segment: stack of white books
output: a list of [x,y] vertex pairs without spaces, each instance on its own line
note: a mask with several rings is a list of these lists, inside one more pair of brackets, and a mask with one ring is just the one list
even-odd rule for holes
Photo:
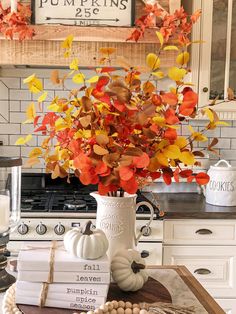
[[[18,276],[16,286],[16,304],[22,304],[35,305],[39,306],[44,298],[43,305],[47,307],[67,308],[88,311],[93,310],[106,302],[110,281],[110,264],[107,255],[97,260],[85,260],[74,257],[65,251],[62,243],[55,251],[53,262],[50,261],[51,255],[50,244],[34,243],[29,246],[25,246],[19,253],[17,266],[18,270]],[[53,282],[45,285],[51,274]]]

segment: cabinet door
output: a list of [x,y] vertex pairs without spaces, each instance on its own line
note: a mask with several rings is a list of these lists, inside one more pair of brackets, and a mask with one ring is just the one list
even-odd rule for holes
[[[232,18],[236,16],[236,0],[212,0],[210,1],[202,1],[201,38],[205,43],[201,45],[200,58],[199,88],[200,98],[200,103],[204,105],[208,103],[218,96],[219,102],[227,98],[227,91],[228,87],[232,88],[236,93],[236,18]],[[221,113],[221,117],[225,119],[235,119],[236,117],[235,101],[227,104],[218,105],[214,108]]]
[[236,300],[230,299],[216,299],[217,303],[221,306],[226,313],[227,314],[235,314],[236,312]]
[[163,265],[185,265],[211,295],[216,298],[232,298],[236,297],[236,246],[227,247],[225,246],[164,246]]

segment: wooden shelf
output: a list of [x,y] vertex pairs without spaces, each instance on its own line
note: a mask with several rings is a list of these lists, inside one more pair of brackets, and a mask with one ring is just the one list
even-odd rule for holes
[[[73,26],[51,25],[36,25],[34,26],[36,33],[36,35],[33,40],[41,40],[60,41],[65,39],[68,35],[73,34],[74,38],[74,41],[83,42],[104,42],[125,43],[127,38],[128,38],[134,29],[135,28],[129,27],[85,27]],[[158,40],[157,39],[154,29],[146,31],[145,36],[138,43],[152,43]]]
[[[73,34],[74,38],[73,50],[79,58],[81,65],[86,67],[93,66],[98,66],[98,60],[100,59],[99,48],[104,47],[112,47],[116,48],[116,55],[125,57],[131,65],[142,66],[145,64],[145,57],[150,52],[156,52],[158,47],[158,41],[155,33],[155,29],[151,29],[145,33],[145,37],[141,39],[138,43],[125,40],[132,34],[133,27],[104,27],[93,26],[87,27],[56,25],[35,25],[36,36],[31,40],[27,40],[20,42],[17,40],[7,40],[0,36],[0,65],[17,65],[58,66],[67,66],[70,60],[64,58],[61,46],[61,41],[65,39],[69,34]],[[136,18],[142,10],[140,10],[144,3],[140,0],[136,0]],[[167,8],[172,1],[176,5],[180,0],[161,0],[160,3]],[[119,66],[115,62],[115,54],[114,59],[113,66]],[[166,61],[164,57],[163,63],[164,67]],[[168,58],[168,63],[170,58],[171,52]]]

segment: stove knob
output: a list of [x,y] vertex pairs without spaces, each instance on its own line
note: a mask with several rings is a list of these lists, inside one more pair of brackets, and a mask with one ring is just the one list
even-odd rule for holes
[[45,225],[41,223],[36,227],[36,231],[39,235],[43,235],[47,232],[47,228],[46,225]]
[[140,230],[143,236],[150,236],[151,232],[151,227],[149,227],[145,225],[143,226],[142,226]]
[[18,226],[18,230],[17,228],[19,234],[24,235],[28,233],[29,229],[28,225],[24,223],[22,223]]
[[60,222],[55,226],[54,231],[57,235],[63,235],[65,232],[65,228]]

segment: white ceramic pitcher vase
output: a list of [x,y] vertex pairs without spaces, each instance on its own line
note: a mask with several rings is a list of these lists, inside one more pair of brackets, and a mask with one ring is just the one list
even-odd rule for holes
[[105,196],[99,195],[96,191],[90,194],[95,198],[97,202],[97,206],[96,227],[104,231],[108,239],[109,243],[108,256],[111,260],[115,254],[117,250],[126,248],[124,249],[135,248],[137,245],[139,240],[142,235],[141,231],[136,235],[136,210],[142,205],[146,205],[150,210],[150,218],[146,225],[148,228],[153,220],[154,214],[154,210],[151,204],[147,202],[140,202],[136,204],[137,194],[132,195],[125,193],[124,197],[115,197]]

